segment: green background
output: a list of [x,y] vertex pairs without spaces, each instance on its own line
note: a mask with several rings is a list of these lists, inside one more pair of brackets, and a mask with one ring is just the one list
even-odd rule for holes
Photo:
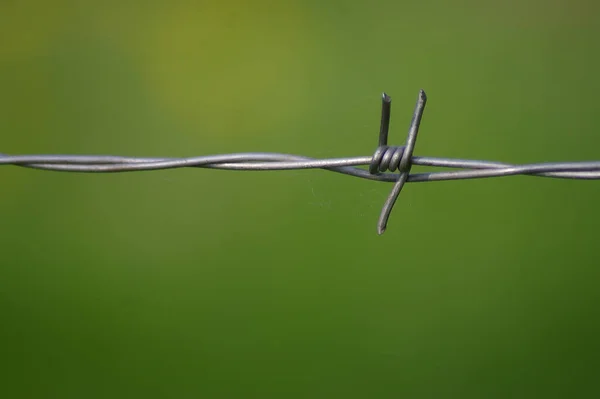
[[[68,174],[5,166],[0,168],[0,396],[6,398],[107,398],[124,397],[205,398],[591,397],[600,394],[598,207],[600,183],[522,177],[408,185],[402,193],[383,236],[376,235],[376,220],[391,185],[348,177],[324,171],[240,172],[192,169],[118,174]],[[61,153],[175,157],[251,151],[280,152],[319,157],[371,155],[377,143],[381,91],[394,97],[390,144],[403,144],[419,88],[429,96],[415,155],[525,162],[599,160],[600,6],[594,1],[455,1],[388,2],[346,1],[79,2],[5,1],[0,2],[0,152],[15,154]]]

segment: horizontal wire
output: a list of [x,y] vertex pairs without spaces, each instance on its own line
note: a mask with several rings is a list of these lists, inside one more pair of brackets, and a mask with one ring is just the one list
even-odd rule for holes
[[[12,165],[38,169],[67,172],[94,173],[112,173],[169,169],[191,167],[243,171],[260,171],[314,169],[328,170],[370,180],[389,182],[396,182],[399,175],[392,173],[373,174],[355,166],[370,165],[373,159],[372,155],[342,158],[317,159],[296,155],[277,153],[235,153],[183,158],[152,158],[93,155],[29,155],[13,156],[0,154],[0,165]],[[567,179],[600,179],[600,161],[566,162],[559,162],[516,165],[490,161],[412,156],[411,165],[461,169],[465,170],[419,173],[410,173],[407,182],[444,181],[508,176],[515,175],[528,175]]]

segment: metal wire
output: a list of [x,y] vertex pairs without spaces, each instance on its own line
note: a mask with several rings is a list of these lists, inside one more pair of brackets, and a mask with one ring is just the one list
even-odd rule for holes
[[[402,189],[406,182],[421,182],[485,178],[518,175],[528,175],[552,178],[592,180],[600,179],[600,161],[570,162],[559,162],[517,165],[491,161],[413,156],[417,136],[427,99],[425,92],[420,90],[406,141],[405,146],[387,146],[391,107],[391,98],[383,92],[382,105],[382,113],[378,147],[372,156],[367,156],[321,159],[315,159],[303,156],[280,153],[237,153],[181,158],[150,158],[94,155],[23,155],[17,156],[0,154],[0,165],[12,165],[36,169],[67,172],[108,173],[157,170],[189,167],[245,171],[287,170],[296,169],[322,169],[370,180],[395,183],[383,207],[377,226],[378,235],[384,233],[392,209]],[[459,170],[421,173],[410,173],[411,165],[463,169]],[[369,165],[368,170],[356,167]]]

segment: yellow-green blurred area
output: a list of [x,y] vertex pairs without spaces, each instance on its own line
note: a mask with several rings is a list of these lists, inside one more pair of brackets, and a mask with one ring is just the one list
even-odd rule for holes
[[[59,173],[3,165],[0,170],[0,398],[302,398],[593,397],[600,394],[600,256],[598,252],[600,182],[522,177],[406,185],[383,236],[376,235],[376,220],[391,185],[321,171],[241,172],[195,169],[109,174]],[[522,1],[224,1],[78,2],[1,0],[0,11],[0,152],[11,154],[103,154],[151,157],[181,157],[236,152],[283,152],[319,158],[370,155],[377,145],[382,90],[393,96],[390,144],[403,145],[419,88],[425,89],[429,98],[414,155],[497,160],[514,163],[600,160],[600,5],[592,0]]]

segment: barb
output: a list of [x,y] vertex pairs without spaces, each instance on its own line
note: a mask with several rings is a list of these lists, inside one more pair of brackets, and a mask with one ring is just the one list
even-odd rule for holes
[[[298,155],[279,153],[239,153],[203,156],[187,158],[151,158],[93,155],[26,155],[16,156],[0,154],[0,165],[11,165],[36,169],[67,172],[98,173],[110,173],[182,168],[186,167],[246,171],[288,170],[295,169],[322,169],[369,180],[395,183],[383,207],[377,226],[378,234],[384,234],[391,211],[400,193],[406,182],[422,182],[473,179],[519,175],[527,175],[551,178],[591,180],[600,179],[600,161],[539,163],[535,164],[515,165],[493,161],[413,156],[417,136],[427,99],[425,92],[420,89],[405,146],[391,146],[387,145],[391,110],[391,98],[383,92],[381,122],[378,146],[372,156],[364,156],[324,159],[316,159]],[[460,169],[448,171],[420,173],[410,173],[412,165]],[[357,167],[369,165],[367,169]]]

